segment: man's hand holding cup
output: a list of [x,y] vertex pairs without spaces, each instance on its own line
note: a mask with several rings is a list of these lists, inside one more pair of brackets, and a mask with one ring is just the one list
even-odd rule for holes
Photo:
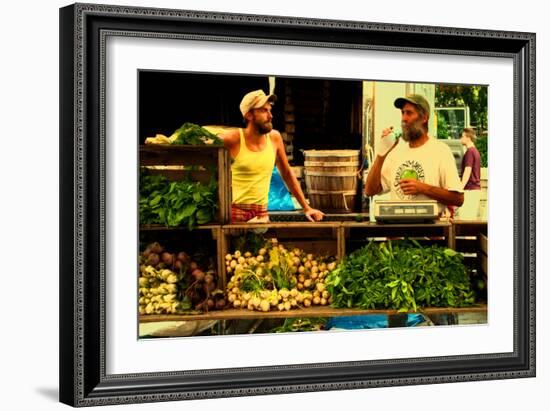
[[390,127],[383,130],[381,137],[377,143],[375,148],[377,156],[385,157],[395,146],[398,142],[398,139],[393,131],[393,127]]

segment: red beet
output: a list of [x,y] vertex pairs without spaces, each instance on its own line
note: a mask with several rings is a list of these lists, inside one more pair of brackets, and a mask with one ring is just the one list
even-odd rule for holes
[[200,282],[204,281],[205,277],[205,273],[199,269],[198,268],[194,270],[193,270],[191,274],[195,279],[196,281]]
[[170,266],[173,264],[174,260],[174,255],[170,253],[166,252],[163,252],[161,256],[162,262],[169,266]]
[[205,282],[203,286],[204,291],[208,293],[214,291],[216,288],[216,284],[214,283],[207,283]]
[[188,263],[190,260],[190,258],[188,254],[182,251],[177,254],[177,260],[181,261],[183,263]]
[[147,265],[154,266],[158,265],[160,260],[159,255],[155,253],[152,253],[148,256],[147,261]]
[[163,252],[163,248],[158,242],[154,242],[148,246],[153,253],[160,254]]

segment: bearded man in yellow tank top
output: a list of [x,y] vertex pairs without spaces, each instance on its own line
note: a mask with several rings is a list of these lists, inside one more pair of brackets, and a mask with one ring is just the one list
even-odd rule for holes
[[290,191],[301,205],[307,219],[311,221],[321,221],[325,213],[308,206],[299,183],[289,165],[281,135],[278,131],[273,129],[272,120],[272,104],[277,100],[274,94],[267,95],[261,90],[255,90],[245,95],[240,104],[240,109],[246,124],[246,128],[233,130],[221,136],[224,142],[224,146],[229,150],[233,162],[231,167],[232,173],[232,222],[265,222],[269,221],[267,210],[270,181],[274,165],[276,164],[280,174]]

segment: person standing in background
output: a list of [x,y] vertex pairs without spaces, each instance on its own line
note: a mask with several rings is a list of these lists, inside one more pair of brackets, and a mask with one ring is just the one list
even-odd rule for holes
[[479,218],[479,206],[481,194],[480,175],[481,166],[480,165],[480,154],[475,146],[476,133],[474,129],[470,128],[464,128],[460,140],[461,144],[466,148],[462,161],[461,170],[461,180],[464,191],[464,203],[459,210],[459,218],[466,220],[474,220]]

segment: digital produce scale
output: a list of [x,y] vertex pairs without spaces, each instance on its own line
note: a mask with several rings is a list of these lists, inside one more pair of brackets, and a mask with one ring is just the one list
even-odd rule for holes
[[374,217],[377,222],[384,223],[420,223],[435,222],[438,217],[438,203],[434,200],[413,201],[407,200],[377,200],[374,205]]

